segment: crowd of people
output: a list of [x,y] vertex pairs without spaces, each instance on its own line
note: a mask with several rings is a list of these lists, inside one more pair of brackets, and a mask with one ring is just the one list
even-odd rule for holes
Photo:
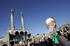
[[[46,24],[48,28],[48,30],[51,29],[53,29],[51,33],[49,34],[51,34],[51,38],[48,37],[48,39],[45,39],[42,41],[43,40],[39,41],[41,40],[36,40],[33,42],[29,41],[31,40],[23,41],[24,42],[20,41],[20,42],[15,44],[15,46],[63,46],[59,40],[58,38],[59,32],[56,31],[57,26],[55,21],[54,18],[50,17],[52,18],[47,19]],[[69,32],[67,27],[66,26],[62,29],[65,31],[60,31],[60,34],[69,40],[70,40],[70,32]]]
[[41,41],[37,41],[39,40],[32,42],[30,40],[22,42],[16,43],[15,46],[62,46],[62,44],[53,44],[55,43],[51,40],[53,39],[48,38],[47,40]]

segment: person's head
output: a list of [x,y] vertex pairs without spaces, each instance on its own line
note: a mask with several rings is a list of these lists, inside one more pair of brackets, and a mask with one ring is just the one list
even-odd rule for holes
[[64,30],[67,30],[66,26],[65,25]]
[[45,22],[49,30],[50,29],[55,27],[56,29],[56,23],[53,17],[51,17],[47,19],[46,18]]

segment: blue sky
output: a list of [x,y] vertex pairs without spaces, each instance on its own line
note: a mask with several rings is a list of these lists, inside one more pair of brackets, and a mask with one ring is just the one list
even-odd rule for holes
[[21,29],[21,22],[20,15],[19,15],[21,11],[23,12],[24,16],[24,22],[26,29],[28,29],[30,32],[29,26],[32,30],[33,35],[34,34],[39,33],[47,33],[47,31],[48,33],[47,28],[44,21],[45,21],[46,18],[53,16],[55,18],[57,25],[62,25],[66,24],[66,20],[70,21],[70,0],[0,0],[0,36],[5,36],[7,31],[10,26],[10,10],[13,9],[14,11],[14,20],[15,28],[17,29]]

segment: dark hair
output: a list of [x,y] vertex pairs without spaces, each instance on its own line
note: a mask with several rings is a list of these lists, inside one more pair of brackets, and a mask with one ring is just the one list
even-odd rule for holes
[[53,18],[54,20],[54,17],[50,17]]

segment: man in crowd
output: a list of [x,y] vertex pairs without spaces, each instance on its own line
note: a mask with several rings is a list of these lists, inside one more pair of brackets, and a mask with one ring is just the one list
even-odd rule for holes
[[[55,45],[58,44],[59,44],[58,37],[57,39],[58,33],[56,31],[56,23],[53,17],[49,17],[51,18],[46,19],[45,24],[46,22],[47,27],[51,36],[52,36],[52,40]],[[52,33],[50,33],[50,32],[51,32]]]

